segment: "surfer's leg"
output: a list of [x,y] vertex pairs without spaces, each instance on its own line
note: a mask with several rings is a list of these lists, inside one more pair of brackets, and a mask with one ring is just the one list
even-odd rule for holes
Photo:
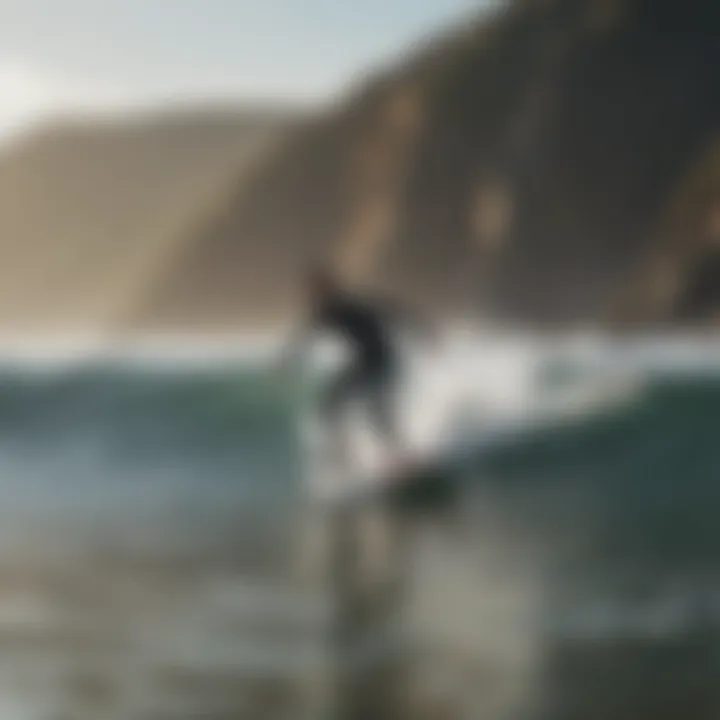
[[330,382],[321,396],[320,405],[320,410],[323,427],[330,452],[340,463],[345,464],[351,457],[351,446],[349,429],[347,425],[347,417],[348,411],[358,392],[358,373],[355,368],[351,368],[339,374],[334,380]]
[[380,440],[390,449],[394,451],[399,450],[402,443],[397,414],[395,379],[394,374],[391,368],[378,368],[367,375],[364,386],[368,410],[369,421],[373,430]]
[[357,393],[358,384],[357,379],[357,372],[352,368],[341,373],[327,385],[321,396],[320,407],[324,421],[329,424],[334,424],[342,419]]

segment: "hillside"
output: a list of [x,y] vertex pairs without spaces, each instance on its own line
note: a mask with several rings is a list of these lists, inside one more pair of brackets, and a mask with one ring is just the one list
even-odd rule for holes
[[710,240],[720,234],[717,138],[720,118],[720,7],[715,0],[524,0],[441,38],[367,86],[327,116],[299,132],[253,176],[252,181],[200,227],[164,277],[125,317],[129,325],[156,328],[198,327],[218,328],[283,317],[291,310],[296,278],[311,256],[331,255],[349,271],[448,311],[466,313],[527,325],[565,325],[607,321],[647,323],[676,319],[687,321],[711,317],[720,306],[720,262]]
[[127,305],[155,285],[198,223],[230,187],[238,191],[244,177],[279,140],[294,121],[292,112],[220,108],[203,110],[179,110],[102,122],[70,122],[50,124],[0,152],[0,333],[67,332],[110,329],[126,314]]

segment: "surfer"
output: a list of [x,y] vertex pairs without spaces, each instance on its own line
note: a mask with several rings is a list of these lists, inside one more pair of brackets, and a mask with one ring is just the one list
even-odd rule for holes
[[342,338],[350,348],[352,355],[350,362],[322,389],[319,407],[323,425],[335,434],[340,447],[336,448],[342,457],[347,457],[346,437],[339,439],[336,432],[342,427],[348,407],[358,402],[364,407],[366,417],[373,431],[392,456],[394,462],[400,460],[403,444],[396,416],[396,394],[401,368],[395,329],[400,323],[425,332],[428,326],[419,322],[416,316],[400,306],[355,294],[341,283],[334,274],[324,269],[316,269],[311,272],[306,283],[306,304],[308,308],[308,317],[291,346],[293,350],[304,347],[312,333],[325,331]]

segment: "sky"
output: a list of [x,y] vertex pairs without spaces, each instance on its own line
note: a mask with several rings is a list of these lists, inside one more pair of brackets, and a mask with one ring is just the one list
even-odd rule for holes
[[55,114],[129,109],[173,102],[200,102],[204,100],[286,100],[311,103],[329,100],[360,75],[393,59],[424,38],[473,14],[484,0],[0,0],[0,138]]

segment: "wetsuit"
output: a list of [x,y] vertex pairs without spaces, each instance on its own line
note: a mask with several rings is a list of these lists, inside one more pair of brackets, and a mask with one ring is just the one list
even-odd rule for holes
[[347,295],[338,295],[326,301],[316,309],[312,321],[312,327],[339,335],[347,341],[353,352],[353,361],[327,386],[320,405],[327,422],[339,421],[339,415],[350,402],[360,400],[366,405],[369,419],[376,431],[388,440],[397,440],[397,434],[394,419],[394,391],[399,362],[392,338],[392,310]]

